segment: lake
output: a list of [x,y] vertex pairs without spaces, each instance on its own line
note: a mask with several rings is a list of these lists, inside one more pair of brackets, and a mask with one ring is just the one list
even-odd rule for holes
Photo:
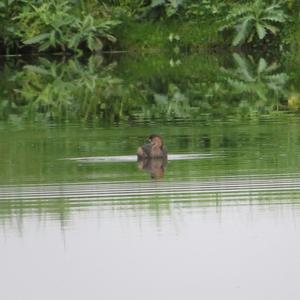
[[[231,58],[213,56],[176,58],[146,57],[110,57],[100,62],[100,69],[93,70],[95,62],[88,61],[20,60],[2,62],[0,139],[0,277],[2,298],[7,300],[40,299],[208,299],[300,299],[299,279],[300,273],[300,148],[297,76],[292,62],[237,56]],[[135,155],[136,150],[153,132],[163,135],[169,154],[168,162],[137,163]]]

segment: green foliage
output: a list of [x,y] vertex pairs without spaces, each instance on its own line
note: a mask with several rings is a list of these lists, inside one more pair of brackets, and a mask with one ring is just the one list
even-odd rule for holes
[[[133,120],[157,119],[161,120],[192,119],[202,119],[211,116],[222,118],[230,116],[245,117],[269,113],[275,111],[288,109],[287,105],[289,100],[289,107],[295,107],[300,92],[297,85],[297,76],[292,80],[282,71],[280,65],[274,61],[270,63],[264,58],[255,59],[251,56],[244,57],[234,53],[232,67],[206,56],[181,57],[177,60],[166,57],[149,57],[135,61],[133,57],[127,63],[120,61],[120,67],[115,63],[105,64],[100,56],[91,57],[86,63],[73,59],[52,62],[40,58],[36,63],[25,65],[21,70],[13,71],[13,67],[7,68],[2,73],[0,84],[0,119],[54,120],[53,121],[75,120],[115,122]],[[219,64],[228,66],[219,68]]]
[[289,0],[291,1],[287,1],[287,11],[289,15],[289,26],[286,26],[283,33],[282,38],[282,42],[285,46],[285,48],[290,48],[293,52],[297,53],[300,46],[300,5],[299,1]]
[[237,5],[237,4],[234,5],[225,19],[225,25],[220,27],[220,31],[228,30],[233,30],[235,33],[232,43],[233,46],[237,46],[246,43],[252,43],[256,37],[260,40],[265,40],[268,34],[276,35],[280,29],[280,24],[285,24],[287,17],[283,9],[283,2],[280,0],[275,0],[270,4],[262,0],[255,0],[254,2]]
[[152,0],[146,1],[140,0],[139,2],[138,9],[136,9],[134,13],[137,18],[142,19],[148,18],[158,20],[156,19],[161,19],[173,17],[173,16],[178,15],[179,12],[183,7],[187,0]]
[[194,2],[194,1],[190,3],[186,6],[186,17],[189,18],[205,19],[210,18],[218,18],[218,19],[225,16],[228,10],[228,3],[224,3],[223,1],[215,0],[204,0],[200,1]]
[[[0,52],[9,52],[13,53],[30,50],[42,52],[55,52],[60,51],[80,54],[85,51],[90,52],[100,51],[103,47],[107,49],[115,48],[124,50],[133,49],[137,46],[143,49],[153,46],[152,41],[157,39],[156,46],[163,49],[169,46],[165,39],[172,33],[180,35],[183,48],[194,49],[196,44],[206,47],[216,47],[223,48],[229,46],[228,34],[220,35],[215,33],[216,28],[234,35],[232,45],[237,46],[245,44],[255,45],[261,41],[269,44],[272,40],[277,42],[281,39],[281,45],[295,45],[292,37],[297,32],[300,9],[299,3],[294,0],[229,0],[225,1],[219,0],[80,0],[67,0],[63,1],[55,0],[0,0]],[[137,31],[141,31],[140,43],[132,47],[131,38]],[[159,31],[148,32],[151,26],[145,23],[152,23],[154,27],[161,27]],[[119,43],[113,46],[118,38]],[[147,30],[143,35],[143,29]],[[145,47],[144,43],[150,45]],[[281,31],[282,35],[277,34]]]
[[69,60],[65,62],[57,63],[51,63],[45,59],[39,59],[39,65],[28,65],[24,66],[23,71],[18,73],[14,79],[19,84],[15,90],[18,97],[22,99],[22,104],[18,107],[29,117],[36,114],[45,115],[47,119],[60,120],[84,119],[99,118],[111,121],[116,121],[123,117],[125,111],[131,110],[131,105],[135,105],[136,102],[131,103],[131,93],[139,94],[132,90],[130,86],[125,86],[122,80],[114,76],[110,75],[109,71],[113,66],[102,67],[102,58],[98,56],[90,58],[87,64],[83,66],[76,60]]
[[217,0],[203,0],[199,1],[183,0],[151,0],[149,4],[143,8],[155,18],[162,17],[170,18],[171,17],[178,16],[184,19],[194,18],[195,19],[214,17],[222,15],[226,12],[226,8],[228,7],[228,3],[223,3],[223,1]]
[[263,110],[261,111],[272,110],[276,107],[277,109],[281,98],[287,98],[286,86],[288,79],[287,74],[278,72],[280,66],[275,62],[269,65],[264,58],[260,58],[257,63],[252,56],[244,57],[236,53],[233,56],[236,68],[232,69],[223,69],[223,71],[226,75],[226,80],[231,87],[230,92],[237,95],[249,95],[241,102],[240,107],[244,110],[251,111]]
[[32,5],[25,10],[16,17],[20,29],[18,34],[22,41],[26,45],[37,45],[40,52],[51,48],[56,49],[77,51],[79,47],[83,44],[91,51],[97,51],[102,49],[103,45],[103,40],[114,42],[117,40],[110,32],[112,28],[119,24],[119,21],[108,20],[99,18],[95,19],[91,14],[86,13],[79,17],[72,13],[72,7],[69,2],[63,2],[49,1],[38,6]]
[[136,114],[139,118],[144,119],[160,119],[169,120],[189,118],[193,109],[190,104],[188,98],[181,90],[178,86],[173,83],[168,84],[166,92],[162,93],[154,90],[149,86],[143,91],[146,95],[146,101],[142,108],[140,112]]
[[5,45],[6,50],[7,54],[11,50],[16,46],[18,46],[17,36],[16,34],[17,30],[17,26],[11,20],[16,17],[22,8],[23,4],[23,1],[19,0],[11,0],[7,1],[1,1],[0,4],[0,51],[1,49],[1,44]]

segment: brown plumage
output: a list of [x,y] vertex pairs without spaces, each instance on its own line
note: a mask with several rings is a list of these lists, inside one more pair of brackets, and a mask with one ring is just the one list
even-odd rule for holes
[[152,134],[154,135],[150,135],[148,139],[149,143],[147,143],[138,148],[137,153],[138,158],[139,160],[149,158],[167,158],[167,150],[164,144],[162,137],[160,135]]

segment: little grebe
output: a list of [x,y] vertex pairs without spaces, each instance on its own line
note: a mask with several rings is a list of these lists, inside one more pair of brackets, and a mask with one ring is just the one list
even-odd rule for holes
[[148,137],[149,143],[147,143],[138,148],[137,153],[138,158],[139,160],[149,158],[162,158],[167,159],[167,150],[164,144],[162,137],[159,135],[153,134]]

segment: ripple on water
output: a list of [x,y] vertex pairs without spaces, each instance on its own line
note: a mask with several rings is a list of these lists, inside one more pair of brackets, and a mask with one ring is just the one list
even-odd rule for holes
[[[83,163],[88,163],[115,162],[133,162],[137,161],[137,159],[136,155],[124,155],[122,156],[105,156],[85,157],[69,158],[65,158],[65,160],[69,160],[76,161]],[[168,160],[194,160],[201,159],[214,158],[219,157],[219,155],[209,154],[204,154],[192,153],[190,154],[169,154],[168,156]]]
[[[2,186],[0,189],[0,201],[5,202],[5,200],[19,200],[26,201],[29,205],[31,201],[40,200],[48,201],[62,199],[77,202],[99,201],[97,202],[113,205],[117,202],[125,204],[139,204],[151,201],[166,201],[180,203],[200,202],[207,205],[215,205],[216,200],[219,204],[222,200],[222,205],[229,204],[235,201],[235,204],[240,203],[269,202],[294,202],[299,200],[300,186],[300,174],[290,174],[288,175],[240,176],[217,177],[212,179],[196,179],[188,181],[150,181],[146,182],[132,181],[80,183],[58,184],[25,185],[19,186]],[[290,197],[283,197],[288,194]]]

